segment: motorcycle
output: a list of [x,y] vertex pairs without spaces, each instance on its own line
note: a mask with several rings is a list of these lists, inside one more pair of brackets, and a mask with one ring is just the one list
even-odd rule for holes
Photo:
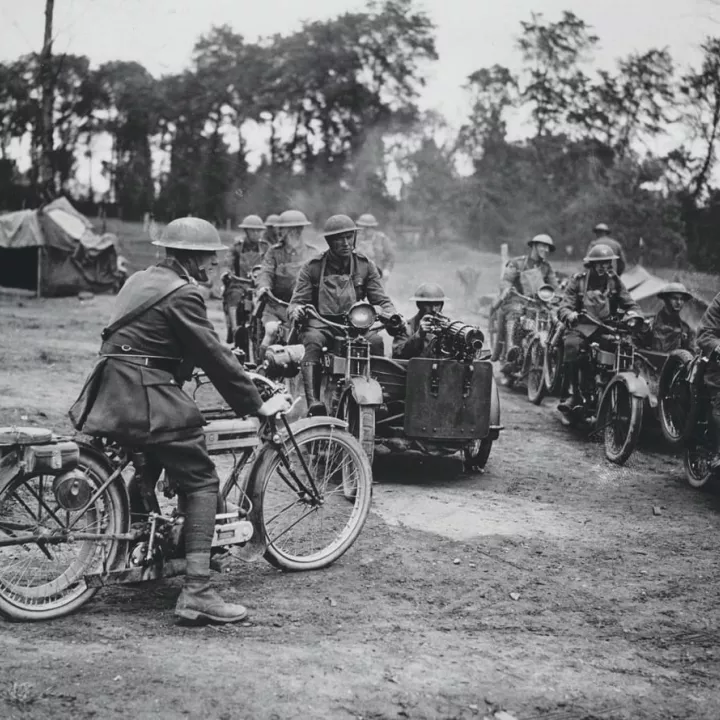
[[252,335],[251,318],[254,309],[253,294],[260,268],[258,264],[244,277],[238,276],[229,271],[224,272],[220,278],[223,285],[223,295],[222,300],[227,332],[226,341],[243,350],[249,359],[251,352],[251,339]]
[[[148,472],[141,453],[98,436],[90,441],[57,438],[43,429],[3,428],[0,437],[0,613],[12,620],[33,621],[62,617],[85,605],[101,587],[172,577],[185,573],[182,506],[170,503],[177,493],[171,479]],[[284,413],[261,421],[228,416],[227,410],[207,408],[206,443],[221,478],[220,500],[213,539],[213,552],[223,551],[240,560],[253,561],[262,556],[273,565],[288,572],[326,568],[353,546],[370,510],[372,470],[359,444],[339,418],[313,417],[290,424]],[[285,390],[283,386],[251,372],[263,400]],[[161,504],[158,491],[166,497]]]
[[694,355],[686,350],[674,350],[669,354],[660,374],[658,394],[659,398],[659,417],[662,433],[672,448],[683,448],[684,470],[688,484],[697,489],[710,487],[716,478],[711,466],[717,445],[714,425],[712,421],[709,392],[704,382],[705,372],[712,359],[700,352]]
[[327,322],[311,309],[311,315],[321,320],[338,332],[334,347],[324,353],[324,400],[331,414],[347,420],[350,431],[358,437],[372,463],[376,444],[401,452],[412,450],[427,454],[453,455],[462,451],[466,472],[485,468],[494,441],[502,428],[500,421],[499,398],[487,352],[482,349],[484,337],[480,329],[438,314],[434,316],[430,356],[401,360],[371,354],[367,334],[383,327],[393,334],[402,320],[397,316],[380,316],[369,303],[358,302],[347,312],[345,324]]
[[[644,407],[650,393],[646,379],[636,371],[637,346],[633,336],[645,328],[645,320],[637,315],[616,323],[606,324],[586,313],[580,313],[575,329],[590,342],[588,348],[581,354],[579,362],[579,393],[583,400],[582,404],[564,416],[566,423],[572,426],[590,426],[595,432],[602,433],[606,459],[616,464],[624,464],[636,447],[642,426]],[[602,337],[593,338],[602,332]]]

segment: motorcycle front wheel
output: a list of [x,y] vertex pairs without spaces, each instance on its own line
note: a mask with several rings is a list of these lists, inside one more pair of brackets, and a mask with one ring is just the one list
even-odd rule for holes
[[691,440],[685,449],[684,454],[684,468],[687,481],[690,486],[696,489],[709,489],[714,483],[714,474],[711,468],[711,464],[713,457],[713,453],[704,443]]
[[693,357],[690,352],[683,350],[677,350],[670,353],[662,368],[659,381],[658,394],[658,412],[662,432],[669,445],[674,448],[679,447],[691,437],[695,423],[697,404],[697,399],[688,379],[688,370]]
[[463,449],[464,461],[464,472],[477,472],[484,469],[487,463],[492,447],[494,441],[490,438],[478,439],[473,441]]
[[530,343],[527,352],[527,358],[526,362],[527,372],[527,396],[529,401],[536,405],[540,405],[546,393],[546,389],[544,371],[544,360],[545,352],[543,344],[540,337],[535,337]]
[[562,381],[563,349],[561,343],[551,347],[549,343],[545,345],[543,356],[543,368],[544,380],[547,394],[552,395],[556,395],[559,393]]
[[[313,570],[327,567],[344,554],[354,543],[361,531],[370,510],[372,493],[372,471],[365,453],[356,439],[349,433],[334,426],[306,428],[295,435],[297,450],[292,443],[285,443],[286,459],[277,451],[266,454],[258,471],[254,502],[260,506],[258,529],[263,535],[266,546],[265,559],[276,567],[289,571]],[[305,467],[311,475],[318,493],[318,499],[314,499],[297,487],[288,468],[305,484],[309,483]],[[347,487],[352,487],[353,491],[348,498]]]
[[622,465],[628,460],[636,448],[642,425],[644,403],[643,398],[632,395],[627,385],[619,381],[612,384],[608,391],[599,414],[599,419],[603,426],[603,435],[606,459],[615,464]]
[[[27,542],[0,545],[0,613],[12,620],[23,621],[37,621],[54,619],[70,614],[91,599],[97,589],[86,586],[85,575],[112,567],[121,544],[111,536],[124,532],[127,518],[120,490],[113,483],[83,510],[109,475],[106,467],[81,452],[79,466],[87,480],[76,485],[73,490],[80,499],[76,503],[55,486],[53,475],[18,475],[10,479],[0,490],[0,542],[29,537]],[[69,505],[77,505],[77,509],[67,509]]]

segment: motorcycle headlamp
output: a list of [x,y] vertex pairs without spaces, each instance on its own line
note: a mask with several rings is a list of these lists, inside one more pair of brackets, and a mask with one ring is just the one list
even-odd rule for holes
[[545,303],[549,303],[553,299],[555,295],[555,291],[551,286],[547,285],[543,285],[538,289],[537,294],[538,298]]
[[377,315],[372,305],[368,303],[357,303],[348,311],[348,321],[351,326],[359,330],[368,329],[375,322]]
[[644,319],[640,316],[635,315],[631,315],[625,319],[625,323],[630,330],[635,330],[640,328],[644,323]]

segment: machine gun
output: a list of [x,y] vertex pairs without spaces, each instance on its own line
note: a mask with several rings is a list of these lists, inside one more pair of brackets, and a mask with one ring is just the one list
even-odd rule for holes
[[433,351],[438,357],[450,357],[462,361],[470,361],[476,358],[478,354],[482,349],[484,342],[484,335],[479,327],[469,325],[461,321],[453,321],[449,318],[439,313],[433,313],[430,317],[432,328],[431,332],[435,335]]

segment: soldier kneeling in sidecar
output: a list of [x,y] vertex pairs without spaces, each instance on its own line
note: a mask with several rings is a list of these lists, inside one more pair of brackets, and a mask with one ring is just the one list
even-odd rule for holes
[[418,451],[425,454],[451,456],[462,450],[466,471],[483,469],[488,459],[493,442],[501,429],[498,391],[493,378],[492,366],[483,347],[484,337],[479,328],[452,321],[441,314],[446,298],[441,286],[431,283],[421,284],[411,299],[416,302],[418,311],[404,329],[387,329],[394,337],[392,358],[371,357],[371,374],[381,384],[383,401],[376,414],[376,440],[392,451]]

